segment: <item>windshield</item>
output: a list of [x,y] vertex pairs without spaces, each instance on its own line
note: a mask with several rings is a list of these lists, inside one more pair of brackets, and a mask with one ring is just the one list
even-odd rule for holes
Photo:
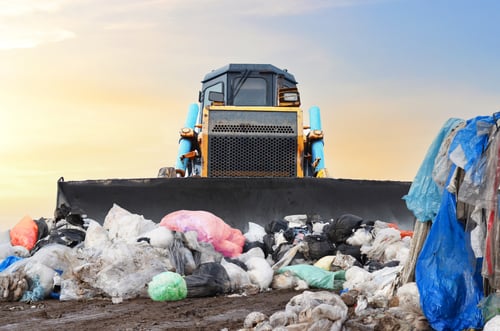
[[233,101],[233,105],[242,106],[265,106],[267,101],[267,84],[265,79],[260,77],[246,77],[244,76],[235,78],[233,82],[233,86],[239,87],[234,90]]

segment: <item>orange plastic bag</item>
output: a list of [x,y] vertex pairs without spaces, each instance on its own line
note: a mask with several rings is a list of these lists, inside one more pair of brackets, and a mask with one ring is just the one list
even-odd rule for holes
[[388,227],[396,229],[396,230],[400,231],[400,234],[401,238],[408,237],[413,237],[414,232],[410,230],[403,230],[399,229],[399,228],[396,224],[392,223],[388,223]]
[[38,227],[35,221],[31,217],[26,215],[10,230],[10,240],[12,246],[22,246],[31,251],[35,245],[37,241],[38,237]]

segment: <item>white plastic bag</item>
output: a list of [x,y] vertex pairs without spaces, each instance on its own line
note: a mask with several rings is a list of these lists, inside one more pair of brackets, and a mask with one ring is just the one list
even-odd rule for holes
[[259,242],[264,243],[263,239],[266,234],[264,227],[258,224],[249,221],[248,226],[249,224],[249,229],[244,235],[245,239],[249,242]]
[[258,286],[261,291],[268,289],[272,283],[274,271],[265,259],[261,257],[252,257],[245,262],[248,268],[247,272],[252,283]]
[[142,215],[133,214],[117,205],[115,203],[106,216],[104,221],[103,228],[109,231],[109,239],[114,240],[118,238],[124,239],[128,242],[135,242],[140,235],[149,231],[155,228],[157,224],[150,220],[145,219]]

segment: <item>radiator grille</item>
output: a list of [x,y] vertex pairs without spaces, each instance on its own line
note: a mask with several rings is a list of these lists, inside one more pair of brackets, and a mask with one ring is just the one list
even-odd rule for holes
[[293,134],[294,130],[292,126],[274,125],[253,125],[245,124],[231,125],[227,124],[223,125],[224,124],[214,125],[212,132],[218,132],[231,133],[229,132],[238,133],[243,133],[241,132],[250,133],[264,133],[285,134]]
[[297,124],[296,113],[281,112],[247,112],[243,111],[233,112],[217,112],[211,111],[208,139],[208,177],[297,177]]

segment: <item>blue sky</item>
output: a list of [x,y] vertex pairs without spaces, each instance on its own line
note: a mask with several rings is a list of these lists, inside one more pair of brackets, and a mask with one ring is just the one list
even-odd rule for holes
[[311,0],[207,0],[203,1],[183,0],[108,1],[86,0],[0,0],[0,166],[0,229],[10,226],[27,213],[35,218],[51,216],[55,204],[56,180],[63,175],[67,180],[107,178],[155,177],[159,167],[175,164],[179,128],[183,125],[189,104],[196,101],[201,79],[208,72],[229,63],[270,63],[289,70],[298,79],[304,113],[313,105],[321,107],[325,140],[326,165],[332,177],[409,180],[415,175],[428,147],[443,124],[450,117],[469,118],[499,111],[500,64],[498,60],[500,27],[500,2],[493,1]]

